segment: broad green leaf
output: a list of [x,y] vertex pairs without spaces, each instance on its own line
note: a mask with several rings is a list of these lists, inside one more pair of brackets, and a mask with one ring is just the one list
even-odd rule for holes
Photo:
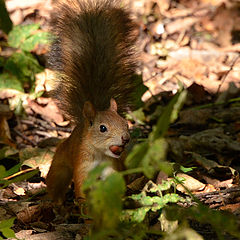
[[172,193],[168,193],[170,194],[165,194],[163,197],[165,201],[165,202],[170,203],[168,202],[172,203],[176,203],[180,201],[185,201],[184,198],[180,197],[178,194]]
[[184,90],[177,93],[165,109],[162,114],[153,130],[150,134],[148,140],[135,146],[125,161],[125,165],[129,168],[135,168],[141,166],[143,167],[144,173],[148,178],[153,177],[154,173],[159,170],[162,170],[170,175],[172,172],[172,165],[166,162],[165,159],[166,157],[168,144],[163,138],[164,135],[168,128],[171,121],[175,120],[180,109],[186,97],[187,92]]
[[19,171],[20,167],[21,164],[18,164],[16,165],[8,170],[7,171],[3,165],[0,165],[0,179],[2,179],[11,175]]
[[35,77],[35,74],[41,72],[43,69],[39,64],[37,60],[32,55],[32,54],[25,52],[17,52],[13,54],[12,55],[6,62],[4,69],[10,72],[23,82],[28,82],[32,83]]
[[[164,181],[162,184],[158,185],[148,182],[144,189],[141,193],[137,194],[134,194],[128,197],[128,198],[132,199],[137,202],[141,207],[135,209],[123,211],[121,218],[122,220],[127,221],[139,222],[143,221],[147,212],[151,210],[151,211],[155,212],[160,210],[165,207],[169,203],[176,203],[180,201],[184,202],[186,200],[185,199],[174,193],[168,193],[164,195],[162,195],[162,190],[166,190],[170,189],[171,186],[175,184],[173,179],[168,181]],[[149,192],[154,193],[158,192],[159,196],[156,193],[154,196],[148,195]]]
[[149,207],[142,207],[134,210],[130,209],[131,210],[125,210],[122,212],[121,219],[122,221],[133,222],[139,223],[143,221],[144,220],[147,213],[151,208]]
[[[3,67],[5,62],[5,58],[1,56],[0,57],[0,67]],[[2,0],[0,0],[0,1],[1,1]]]
[[129,198],[139,202],[142,206],[146,207],[150,207],[150,209],[154,211],[158,210],[162,208],[168,203],[175,203],[179,201],[183,201],[183,197],[182,199],[178,194],[170,193],[172,194],[166,194],[163,196],[147,196],[143,191],[142,193],[130,196]]
[[88,176],[86,180],[84,181],[82,189],[83,189],[83,191],[89,190],[89,188],[95,184],[97,180],[102,174],[103,170],[107,167],[111,165],[110,164],[109,162],[104,162],[100,164],[91,170],[88,174]]
[[0,179],[4,179],[2,178],[6,177],[7,173],[6,175],[6,170],[4,166],[2,165],[0,165]]
[[135,168],[141,165],[142,160],[144,157],[144,156],[148,150],[149,147],[148,142],[145,142],[135,145],[133,149],[127,157],[125,161],[125,166],[126,164],[127,168]]
[[124,194],[125,190],[125,183],[123,178],[121,174],[116,172],[107,177],[105,180],[96,182],[93,187],[89,194],[89,198],[93,217],[94,217],[96,227],[100,229],[109,229],[113,228],[117,226],[119,222],[119,217],[122,210],[122,198]]
[[152,178],[155,172],[161,170],[162,170],[168,174],[171,174],[172,172],[172,168],[170,164],[165,161],[166,159],[166,157],[168,145],[164,138],[160,138],[151,143],[150,145],[147,152],[146,153],[142,160],[142,165],[144,170],[144,174],[149,178]]
[[[3,179],[3,178],[7,176],[6,170],[4,166],[2,165],[0,165],[0,185],[3,186],[7,186],[8,185],[8,181]],[[0,187],[1,190],[3,187]]]
[[162,114],[157,122],[156,126],[154,126],[153,130],[149,136],[150,141],[153,141],[158,138],[163,137],[167,130],[168,130],[170,123],[176,120],[178,113],[185,100],[187,93],[186,89],[182,91],[179,91],[173,98],[168,105],[167,105]]
[[187,96],[187,90],[183,90],[181,91],[180,89],[180,93],[178,98],[176,102],[173,107],[172,113],[171,114],[170,123],[172,123],[177,120],[179,111],[180,111],[184,104],[186,100]]
[[133,83],[134,81],[137,86],[136,91],[135,90],[132,94],[133,96],[133,100],[135,109],[138,109],[143,106],[143,103],[141,99],[142,95],[148,90],[148,86],[147,88],[143,83],[142,79],[142,75],[138,75],[137,74],[133,75],[133,76],[131,80]]
[[31,36],[24,41],[21,46],[21,49],[25,51],[29,51],[29,52],[33,50],[38,44],[47,44],[49,43],[49,39],[50,39],[49,33],[45,32],[39,32]]
[[15,238],[15,233],[12,229],[8,228],[5,228],[1,230],[2,233],[5,237],[10,238]]
[[20,81],[13,75],[11,75],[7,73],[4,73],[0,74],[0,90],[2,89],[6,90],[4,89],[12,89],[22,92],[24,92],[21,81]]
[[0,221],[0,233],[1,231],[3,235],[7,238],[15,238],[15,234],[13,230],[11,228],[13,225],[15,218],[16,217],[5,220]]
[[24,181],[31,178],[37,174],[38,174],[39,171],[37,170],[33,170],[29,172],[27,172],[11,179],[7,181],[5,181],[4,186],[0,188],[4,188],[6,187],[12,183],[14,183]]
[[153,202],[152,197],[148,196],[145,196],[147,195],[143,192],[139,193],[141,194],[135,194],[129,197],[132,199],[136,201],[139,201],[142,205],[147,206],[151,206]]
[[28,25],[19,25],[15,26],[11,32],[9,33],[8,38],[8,42],[11,47],[18,48],[23,44],[25,40],[33,34],[33,32],[40,28],[40,24],[30,24]]
[[161,209],[167,205],[169,203],[176,203],[182,201],[184,201],[184,199],[179,196],[180,195],[173,193],[169,193],[171,194],[166,194],[162,197],[155,196],[151,198],[153,198],[153,202],[154,204],[152,206],[151,210],[155,212],[156,211]]
[[189,168],[183,167],[185,166],[180,166],[180,170],[185,173],[192,171],[194,168],[193,167]]
[[175,184],[173,180],[169,180],[167,181],[163,180],[162,183],[155,186],[153,185],[149,191],[152,192],[158,192],[158,191],[160,192],[165,191],[170,189],[173,184]]
[[136,121],[140,124],[144,124],[145,118],[145,114],[144,116],[143,110],[144,109],[140,108],[136,110],[131,113],[134,117],[133,119],[129,114],[127,118],[131,120],[131,119],[135,121],[138,120]]
[[13,174],[18,172],[20,170],[21,164],[20,162],[19,164],[17,164],[8,170],[6,172],[6,176],[5,177],[13,175]]

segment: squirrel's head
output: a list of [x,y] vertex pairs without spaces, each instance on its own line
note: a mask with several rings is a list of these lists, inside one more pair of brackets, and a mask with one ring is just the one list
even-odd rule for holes
[[107,110],[103,111],[96,111],[93,105],[89,101],[85,102],[83,110],[83,114],[85,119],[85,130],[87,127],[87,137],[95,148],[104,154],[111,157],[119,158],[130,138],[130,134],[129,134],[127,121],[123,118],[117,113],[117,104],[115,100],[111,98],[110,102],[110,106]]

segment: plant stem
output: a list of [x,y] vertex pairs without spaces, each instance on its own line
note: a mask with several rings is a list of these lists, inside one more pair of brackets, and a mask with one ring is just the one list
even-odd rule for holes
[[143,167],[139,167],[139,168],[128,169],[124,171],[121,172],[122,175],[126,175],[130,174],[143,172],[144,168],[143,170]]

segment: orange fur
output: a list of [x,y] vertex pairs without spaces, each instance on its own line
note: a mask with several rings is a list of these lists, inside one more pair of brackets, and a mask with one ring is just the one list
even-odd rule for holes
[[[111,161],[114,170],[123,170],[123,160],[125,155],[124,152],[119,156],[113,154],[110,149],[110,146],[115,145],[124,147],[126,144],[123,139],[129,139],[130,137],[126,120],[119,116],[117,112],[111,108],[105,111],[100,111],[95,114],[94,119],[85,118],[83,126],[78,125],[74,130],[70,137],[59,145],[56,152],[46,180],[48,192],[53,200],[59,204],[63,202],[65,194],[72,179],[72,177],[74,181],[75,195],[77,199],[84,197],[81,187],[89,171],[96,165],[103,161]],[[107,132],[103,133],[99,130],[101,125],[107,126]],[[93,121],[92,126],[89,121]]]

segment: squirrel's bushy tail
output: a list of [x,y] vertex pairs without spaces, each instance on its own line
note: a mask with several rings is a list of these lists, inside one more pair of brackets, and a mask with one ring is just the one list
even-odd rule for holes
[[105,0],[66,0],[56,2],[51,18],[51,29],[55,37],[51,49],[49,59],[50,67],[57,71],[57,83],[54,91],[54,95],[60,108],[73,120],[78,121],[82,119],[82,109],[85,101],[90,101],[95,107],[99,111],[109,108],[110,99],[113,98],[118,102],[118,109],[120,113],[124,112],[131,102],[132,93],[135,91],[136,84],[132,77],[135,71],[136,65],[135,45],[136,37],[136,26],[132,21],[127,11],[121,7],[119,1]]

